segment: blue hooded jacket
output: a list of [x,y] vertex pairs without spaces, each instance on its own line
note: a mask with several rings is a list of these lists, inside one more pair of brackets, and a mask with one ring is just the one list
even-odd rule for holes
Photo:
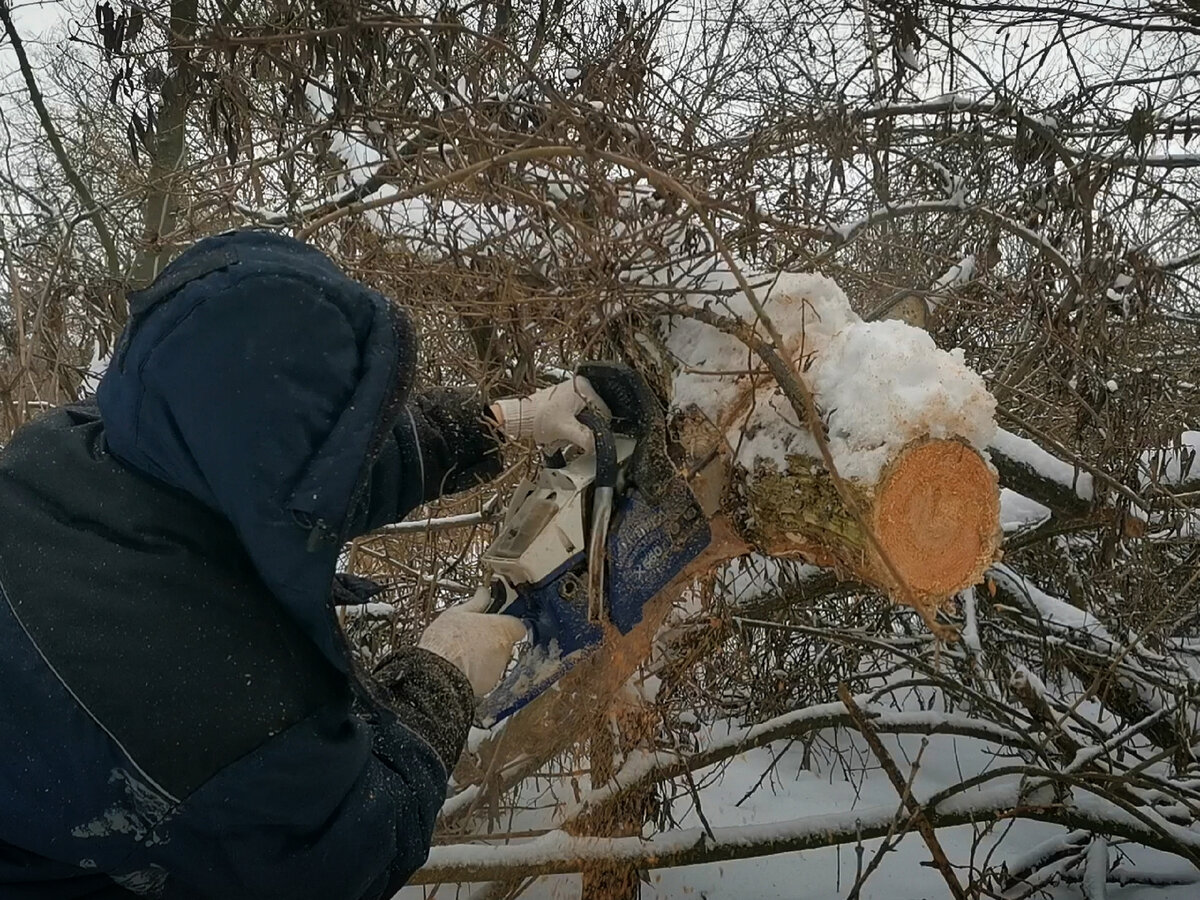
[[329,599],[342,543],[403,515],[425,500],[469,486],[498,471],[497,438],[479,401],[447,390],[412,391],[416,343],[408,318],[379,294],[348,278],[324,254],[290,239],[264,232],[236,232],[201,241],[171,264],[148,290],[130,296],[131,318],[93,404],[53,411],[17,432],[0,456],[0,897],[312,898],[358,900],[388,896],[424,861],[449,776],[465,738],[474,702],[468,682],[445,661],[415,648],[399,651],[369,680],[356,674]]

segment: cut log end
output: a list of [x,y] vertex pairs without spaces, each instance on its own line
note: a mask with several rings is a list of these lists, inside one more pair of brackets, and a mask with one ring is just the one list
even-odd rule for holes
[[999,493],[995,474],[977,452],[957,441],[937,440],[914,446],[893,462],[877,488],[872,506],[874,531],[886,555],[918,602],[932,610],[942,601],[978,581],[995,558],[999,544]]
[[799,557],[817,565],[832,566],[845,575],[878,587],[897,602],[913,605],[936,632],[935,617],[942,604],[959,591],[979,582],[988,566],[995,560],[1000,543],[999,492],[996,475],[977,451],[958,440],[932,440],[913,444],[894,458],[876,483],[845,482],[843,487],[852,497],[858,513],[848,509],[838,488],[825,470],[808,458],[794,457],[784,473],[768,465],[758,470],[749,484],[747,509],[753,517],[748,536],[760,552],[779,557]]

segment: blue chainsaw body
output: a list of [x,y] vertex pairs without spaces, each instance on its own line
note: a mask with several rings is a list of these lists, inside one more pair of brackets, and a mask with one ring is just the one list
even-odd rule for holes
[[[477,716],[485,728],[514,713],[559,680],[574,665],[604,643],[604,624],[589,621],[586,593],[587,556],[580,551],[542,583],[514,585],[516,597],[504,606],[503,613],[521,618],[529,628],[531,645],[497,688],[481,701]],[[652,505],[638,491],[631,491],[618,500],[607,542],[607,611],[610,624],[625,635],[642,621],[644,607],[710,543],[710,530],[698,506],[681,510]]]
[[667,458],[662,411],[643,381],[629,369],[613,364],[590,364],[580,370],[614,412],[611,425],[593,419],[587,424],[596,433],[596,454],[545,467],[538,480],[519,489],[500,534],[483,558],[493,570],[491,611],[522,618],[529,630],[529,643],[498,686],[481,701],[476,715],[485,728],[517,712],[603,644],[609,627],[625,635],[642,621],[645,605],[706,548],[712,538],[707,519],[685,481]]

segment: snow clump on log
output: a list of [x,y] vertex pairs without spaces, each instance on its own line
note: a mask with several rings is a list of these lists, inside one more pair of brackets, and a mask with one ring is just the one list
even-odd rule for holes
[[[804,374],[828,428],[828,441],[839,475],[869,484],[879,481],[885,467],[907,447],[922,440],[956,439],[982,451],[995,433],[995,403],[979,374],[968,368],[961,350],[941,351],[926,332],[894,320],[865,322],[852,310],[844,292],[831,278],[811,273],[783,273],[750,279],[769,316],[785,341],[784,351]],[[665,343],[679,364],[673,406],[680,411],[693,407],[721,428],[740,465],[753,474],[766,462],[779,471],[787,470],[789,456],[820,457],[815,440],[751,349],[734,336],[695,319],[671,317]],[[767,334],[731,273],[719,272],[687,296],[687,304],[752,324],[758,337]]]

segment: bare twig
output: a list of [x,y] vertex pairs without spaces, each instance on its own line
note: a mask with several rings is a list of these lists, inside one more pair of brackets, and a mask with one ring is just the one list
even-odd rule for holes
[[967,900],[967,895],[957,877],[919,801],[912,795],[910,783],[904,779],[893,759],[880,740],[877,733],[858,706],[844,681],[838,687],[838,696],[875,755],[909,813],[930,851],[934,863],[943,876],[952,895],[957,900]]

